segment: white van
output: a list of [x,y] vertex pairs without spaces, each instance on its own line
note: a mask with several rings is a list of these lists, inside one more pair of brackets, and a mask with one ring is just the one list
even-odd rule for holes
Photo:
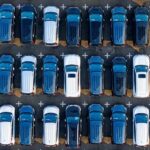
[[48,6],[44,8],[43,12],[44,14],[43,13],[44,19],[43,17],[44,23],[44,31],[43,42],[47,45],[52,46],[56,46],[58,45],[59,37],[59,8],[58,8],[54,6]]
[[66,55],[64,58],[64,95],[67,97],[79,97],[80,95],[81,88],[80,81],[80,65],[81,63],[80,56],[73,54],[69,54],[71,55]]

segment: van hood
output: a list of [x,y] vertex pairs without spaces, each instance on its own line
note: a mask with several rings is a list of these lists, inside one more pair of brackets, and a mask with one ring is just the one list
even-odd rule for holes
[[8,145],[12,143],[12,126],[11,122],[0,122],[0,143],[4,145]]
[[57,134],[58,136],[57,129],[57,123],[45,123],[44,126],[44,130],[43,143],[46,145],[50,145],[48,146],[52,145],[56,145],[57,143]]
[[140,78],[136,77],[137,81],[136,79],[137,85],[136,84],[137,88],[137,90],[136,94],[137,92],[137,97],[148,97],[149,93],[149,84],[147,78],[141,79],[143,78],[138,79]]
[[53,21],[45,21],[44,24],[44,42],[47,44],[56,44],[58,42],[57,39],[57,22]]
[[148,144],[149,142],[149,138],[148,133],[149,135],[148,125],[145,123],[137,123],[136,126],[136,136],[135,134],[136,138],[135,136],[136,140],[136,144],[140,146],[144,146]]
[[32,71],[22,71],[21,74],[21,89],[22,93],[24,93],[29,94],[33,92],[34,84],[34,72]]
[[[80,91],[78,83],[78,77],[70,78],[66,77],[66,89],[65,93],[67,97],[76,97],[80,95]],[[66,74],[67,76],[69,75],[67,74]],[[76,75],[77,77],[77,74]]]

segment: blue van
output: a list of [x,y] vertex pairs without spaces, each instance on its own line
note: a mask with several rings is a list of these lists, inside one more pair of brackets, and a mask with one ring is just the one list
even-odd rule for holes
[[127,112],[127,108],[123,105],[115,105],[111,108],[112,114],[112,119],[111,117],[112,121],[112,140],[114,144],[124,144],[126,139],[126,134],[127,118],[126,114]]
[[43,60],[43,92],[47,94],[54,94],[56,90],[57,73],[58,66],[57,68],[58,59],[53,55],[48,55],[44,57]]
[[67,17],[66,21],[67,19],[66,26],[66,36],[67,44],[71,46],[78,46],[80,44],[80,40],[81,36],[80,38],[81,22],[81,18],[80,13],[81,15],[81,10],[77,7],[71,7],[67,9]]
[[112,80],[113,86],[113,94],[117,96],[122,96],[126,94],[127,84],[127,74],[126,59],[123,57],[116,57],[112,60],[113,64],[113,69],[112,67],[113,73],[113,82]]
[[0,93],[5,94],[9,94],[11,92],[13,79],[13,74],[14,58],[10,55],[2,55],[0,58],[0,78],[1,82],[0,87]]
[[103,35],[103,10],[101,8],[97,7],[93,7],[89,9],[89,20],[90,36],[90,45],[98,45],[102,43]]
[[71,148],[78,148],[80,144],[80,120],[81,110],[80,106],[76,105],[68,105],[66,108],[66,115],[67,131],[67,146]]
[[95,95],[99,95],[103,93],[103,68],[104,60],[99,56],[91,56],[88,61],[89,67],[89,72],[90,76],[89,74],[90,80],[90,90],[91,94]]
[[34,132],[34,114],[35,112],[33,107],[29,105],[23,105],[19,110],[19,136],[20,144],[25,145],[31,145],[32,143]]
[[149,24],[149,13],[148,8],[144,7],[138,7],[134,10],[135,20],[135,31],[136,29],[135,36],[135,43],[138,45],[143,45],[148,44],[148,40]]
[[11,41],[13,37],[14,23],[14,17],[15,7],[13,5],[9,4],[2,4],[0,7],[0,42],[9,42]]
[[89,124],[90,138],[89,136],[90,143],[100,143],[102,142],[103,134],[102,130],[103,128],[103,114],[104,110],[103,106],[102,106],[99,104],[94,104],[90,105],[88,109],[89,111]]
[[127,10],[123,7],[115,7],[111,10],[112,16],[111,20],[112,22],[112,40],[114,45],[121,45],[125,44],[126,34],[126,26],[127,16],[126,18]]
[[24,43],[28,43],[32,42],[35,37],[36,21],[35,23],[36,19],[36,9],[32,6],[34,5],[26,4],[21,8],[20,18],[21,22],[20,21],[21,29],[21,41]]

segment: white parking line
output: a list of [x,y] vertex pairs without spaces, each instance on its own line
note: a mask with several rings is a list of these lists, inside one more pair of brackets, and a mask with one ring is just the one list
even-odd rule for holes
[[62,107],[63,108],[66,104],[66,102],[65,104],[63,100],[60,104]]
[[108,3],[105,7],[107,10],[111,7]]
[[18,10],[19,9],[22,7],[19,3],[17,6]]
[[126,105],[130,108],[132,105],[133,104],[129,101]]
[[82,104],[85,108],[88,104],[85,100]]
[[16,56],[17,56],[19,59],[22,55],[19,51]]
[[86,4],[82,6],[84,10],[87,10],[88,8],[87,4]]
[[38,56],[41,58],[44,56],[41,51],[40,54]]
[[65,55],[64,52],[60,55],[63,59]]
[[44,104],[41,100],[38,104],[41,108]]
[[106,108],[107,108],[111,105],[107,102],[104,104]]
[[130,4],[126,7],[130,10],[132,9],[132,5]]
[[130,52],[129,51],[129,54],[126,56],[130,59],[132,56]]
[[60,7],[64,10],[66,7],[63,3]]
[[109,52],[108,54],[107,52],[104,56],[108,59],[110,56]]
[[82,56],[86,59],[88,56],[85,51],[84,54]]
[[19,106],[23,104],[19,101],[15,104],[19,107]]
[[41,3],[38,7],[42,10],[44,7]]

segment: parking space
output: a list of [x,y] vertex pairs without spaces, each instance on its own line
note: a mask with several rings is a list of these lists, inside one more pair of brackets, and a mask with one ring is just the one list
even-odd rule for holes
[[[16,144],[13,146],[4,147],[0,146],[1,150],[11,149],[15,150],[18,149],[22,150],[31,149],[41,150],[50,149],[60,150],[67,149],[65,146],[66,133],[65,122],[65,107],[69,104],[77,104],[81,106],[82,110],[81,119],[82,117],[81,145],[80,149],[87,150],[97,150],[95,149],[112,150],[141,149],[148,150],[150,146],[143,148],[136,147],[132,145],[132,109],[137,105],[144,105],[150,108],[150,98],[140,99],[132,97],[132,93],[124,97],[108,96],[112,86],[111,82],[112,74],[111,67],[112,69],[112,59],[116,56],[124,56],[127,60],[128,75],[127,82],[127,87],[130,91],[132,88],[132,58],[135,54],[140,53],[150,55],[150,49],[148,46],[144,47],[138,47],[138,52],[136,47],[127,45],[120,47],[113,46],[110,44],[111,36],[110,16],[111,17],[110,9],[117,5],[122,5],[128,9],[128,14],[127,41],[134,41],[133,32],[134,28],[133,21],[133,10],[139,3],[129,0],[116,1],[106,0],[105,1],[99,0],[80,0],[82,1],[74,0],[75,1],[62,0],[64,1],[56,0],[47,1],[43,0],[36,0],[36,2],[32,0],[18,0],[14,1],[8,0],[1,0],[0,4],[5,3],[12,3],[19,9],[22,4],[27,3],[31,3],[35,5],[38,13],[37,28],[37,39],[40,41],[35,44],[21,44],[18,42],[10,44],[0,44],[0,54],[10,54],[15,57],[14,86],[14,92],[10,95],[0,95],[0,105],[7,104],[11,104],[15,106],[16,110]],[[78,98],[65,98],[63,94],[63,57],[67,54],[78,54],[81,58],[81,81],[82,95]],[[43,33],[42,14],[42,8],[49,5],[57,6],[61,9],[60,24],[60,37],[61,45],[56,48],[46,47],[41,42]],[[60,109],[60,116],[61,120],[60,125],[60,144],[58,147],[52,148],[45,147],[42,143],[42,132],[43,134],[42,118],[43,108],[48,105],[57,105]],[[82,31],[81,36],[82,42],[87,44],[78,47],[68,47],[61,44],[65,42],[65,9],[70,6],[78,6],[82,11]],[[35,141],[33,145],[28,147],[19,145],[18,142],[18,108],[24,104],[31,104],[35,109]],[[127,117],[128,115],[127,138],[127,143],[123,145],[115,145],[111,143],[111,123],[110,119],[111,115],[111,107],[115,104],[124,104],[128,108]],[[20,58],[25,55],[35,55],[38,59],[36,77],[37,93],[34,95],[22,95],[20,92]],[[88,45],[87,43],[89,35],[88,30],[88,9],[92,6],[101,6],[104,11],[104,16],[105,20],[104,25],[104,40],[109,42],[104,46],[93,47]],[[59,69],[58,74],[58,89],[55,95],[49,96],[42,93],[42,57],[48,54],[52,54],[58,57],[59,61],[58,65]],[[104,140],[102,144],[97,144],[95,145],[89,144],[88,137],[88,106],[94,103],[99,103],[103,105],[105,109],[104,114],[104,126],[103,130],[104,134]],[[105,94],[100,96],[91,96],[89,92],[88,62],[88,58],[94,55],[100,55],[104,60],[104,84]],[[16,15],[15,38],[19,38],[19,10],[17,10]],[[144,5],[149,6],[149,3],[142,1]]]

